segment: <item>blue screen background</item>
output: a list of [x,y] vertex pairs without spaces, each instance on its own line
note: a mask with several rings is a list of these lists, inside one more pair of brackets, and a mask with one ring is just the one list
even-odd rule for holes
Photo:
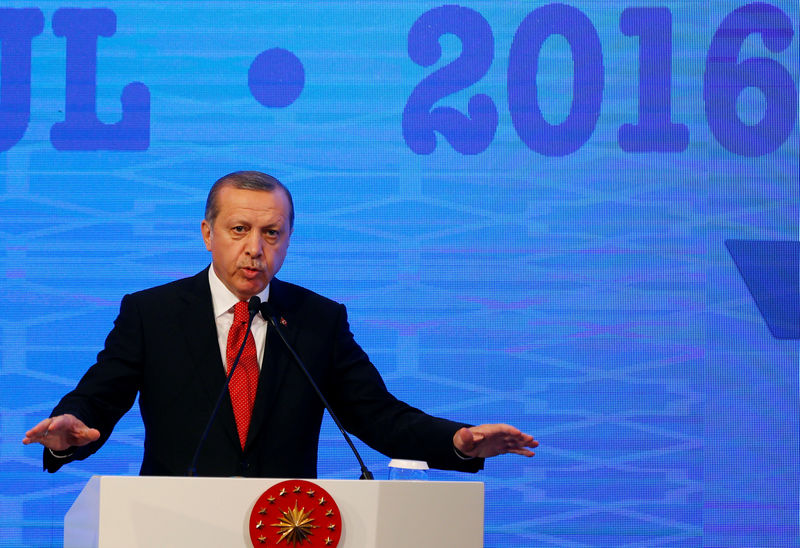
[[[288,258],[279,275],[347,305],[353,331],[396,396],[433,414],[468,422],[509,422],[534,435],[542,443],[533,459],[500,456],[476,477],[432,470],[431,480],[481,480],[486,484],[485,546],[798,546],[798,336],[776,337],[750,292],[731,255],[726,240],[797,242],[800,169],[798,127],[798,6],[795,0],[753,4],[738,1],[464,2],[459,9],[434,2],[163,2],[4,2],[0,15],[3,73],[0,107],[0,337],[0,546],[60,546],[64,514],[91,474],[138,474],[144,433],[135,407],[96,456],[50,475],[41,471],[41,450],[20,444],[25,431],[43,418],[95,360],[124,294],[194,274],[210,263],[199,231],[207,190],[217,177],[239,169],[259,169],[280,178],[293,192],[297,219]],[[360,470],[327,418],[321,438],[320,478],[357,478]],[[788,286],[767,287],[798,323],[796,264],[790,263]],[[376,478],[386,478],[388,459],[357,442]],[[642,126],[631,149],[619,132],[626,123]],[[95,42],[81,24],[86,20],[107,30]],[[26,9],[29,24],[15,20]],[[745,60],[763,58],[752,70]]]

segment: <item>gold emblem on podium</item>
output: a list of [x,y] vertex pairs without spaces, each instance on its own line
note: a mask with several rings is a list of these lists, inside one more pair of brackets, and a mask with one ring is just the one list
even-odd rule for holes
[[250,537],[254,547],[271,545],[279,548],[318,547],[337,547],[341,536],[342,522],[338,507],[329,493],[314,483],[304,480],[287,480],[276,484],[265,491],[255,503],[251,512],[249,523]]

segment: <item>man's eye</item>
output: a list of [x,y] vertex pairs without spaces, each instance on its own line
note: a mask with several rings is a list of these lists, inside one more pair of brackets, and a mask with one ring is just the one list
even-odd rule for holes
[[238,233],[243,233],[246,231],[246,227],[240,225],[238,226],[234,226],[232,229],[233,232]]

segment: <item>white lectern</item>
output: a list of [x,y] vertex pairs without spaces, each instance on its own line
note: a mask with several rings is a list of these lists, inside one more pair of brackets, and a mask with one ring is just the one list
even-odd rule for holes
[[[177,547],[251,547],[250,520],[255,504],[267,490],[283,481],[278,479],[94,476],[89,481],[65,516],[64,548],[90,547],[123,548],[164,546]],[[484,488],[482,482],[374,481],[344,480],[310,480],[333,497],[341,515],[340,548],[413,548],[456,546],[462,548],[483,546],[483,512]],[[287,539],[276,544],[274,536],[265,546],[289,547],[294,545]],[[268,519],[266,526],[274,526]]]

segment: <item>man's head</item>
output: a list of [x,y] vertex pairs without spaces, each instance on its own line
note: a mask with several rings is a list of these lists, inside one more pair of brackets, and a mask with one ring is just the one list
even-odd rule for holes
[[262,291],[281,267],[287,251],[294,221],[294,211],[291,195],[286,187],[276,179],[263,173],[254,171],[242,171],[227,175],[214,182],[207,199],[205,217],[200,226],[206,247],[211,252],[214,271],[227,288],[241,300],[246,300]]
[[238,189],[271,192],[280,189],[285,193],[288,199],[290,207],[290,228],[293,228],[294,220],[294,210],[292,197],[290,191],[277,179],[267,174],[257,171],[237,171],[224,176],[220,178],[212,185],[207,198],[205,209],[205,220],[212,224],[214,220],[219,212],[219,205],[217,199],[218,194],[222,187],[227,186],[231,186]]

